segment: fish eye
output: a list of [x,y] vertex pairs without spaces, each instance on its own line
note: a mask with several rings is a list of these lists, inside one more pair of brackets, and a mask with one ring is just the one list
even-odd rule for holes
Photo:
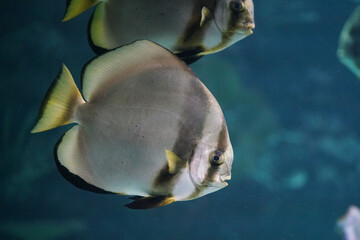
[[223,152],[222,152],[218,150],[217,150],[213,152],[212,152],[209,157],[209,160],[211,164],[216,166],[221,165],[224,161]]
[[243,11],[244,9],[244,5],[243,1],[231,1],[230,4],[230,9],[234,12],[238,12],[238,13]]

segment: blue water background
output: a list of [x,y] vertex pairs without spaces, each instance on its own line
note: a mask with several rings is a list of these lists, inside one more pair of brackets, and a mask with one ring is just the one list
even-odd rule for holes
[[336,230],[336,221],[352,203],[360,206],[360,85],[355,76],[337,60],[336,51],[340,31],[347,18],[356,6],[355,2],[332,0],[304,1],[276,0],[254,0],[256,28],[254,34],[223,51],[203,58],[191,66],[194,71],[216,97],[224,111],[235,153],[232,176],[229,186],[223,190],[192,201],[175,203],[165,207],[143,211],[133,211],[122,206],[130,201],[122,196],[96,194],[81,190],[68,183],[57,171],[53,157],[53,148],[59,138],[70,127],[62,127],[45,133],[30,135],[30,130],[35,122],[42,99],[63,63],[67,65],[79,85],[80,72],[83,65],[94,56],[87,43],[86,28],[91,11],[65,23],[61,23],[66,1],[2,1],[0,13],[0,239],[228,239],[267,240],[342,239]]

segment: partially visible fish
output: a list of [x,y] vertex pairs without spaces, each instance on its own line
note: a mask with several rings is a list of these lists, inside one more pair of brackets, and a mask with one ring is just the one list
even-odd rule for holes
[[147,39],[155,42],[172,51],[185,61],[189,63],[195,61],[205,55],[220,51],[251,34],[254,27],[254,8],[252,0],[139,0],[68,0],[66,11],[63,21],[67,21],[90,8],[97,5],[89,24],[89,39],[96,53],[101,53],[105,50],[109,50],[140,39]]
[[360,210],[358,207],[354,206],[350,206],[345,216],[341,217],[337,222],[337,226],[342,230],[342,234],[344,238],[344,240],[360,240]]
[[231,175],[233,152],[222,110],[214,97],[195,75],[188,66],[169,51],[154,43],[143,40],[108,52],[89,62],[82,71],[83,97],[78,90],[68,69],[64,66],[58,77],[49,90],[43,102],[38,121],[32,132],[42,132],[65,124],[76,123],[61,139],[56,146],[57,166],[62,175],[73,184],[81,188],[96,192],[139,196],[132,198],[134,202],[126,206],[138,209],[157,207],[167,205],[175,201],[183,201],[197,198],[226,187]]
[[337,55],[340,61],[351,71],[360,79],[360,6],[358,6],[351,15],[346,22],[342,30],[340,35],[338,48]]

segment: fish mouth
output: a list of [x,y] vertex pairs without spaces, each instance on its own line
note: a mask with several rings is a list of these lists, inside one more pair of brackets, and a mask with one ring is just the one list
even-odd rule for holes
[[[242,23],[238,25],[237,25],[236,29],[233,30],[228,32],[228,35],[239,35],[248,36],[252,34],[254,32],[252,31],[255,27],[255,24],[252,22],[248,23]],[[224,35],[226,35],[225,33]]]
[[220,182],[226,186],[228,185],[227,180],[228,182],[231,178],[231,175],[221,175],[220,178]]
[[240,28],[244,29],[244,32],[248,34],[246,35],[249,35],[253,33],[253,31],[252,31],[255,27],[255,23],[251,23],[253,22],[249,23],[242,24],[242,27]]
[[202,185],[204,187],[208,187],[223,188],[227,186],[228,186],[228,185],[227,181],[231,179],[231,176],[229,175],[222,175],[215,181],[203,182]]
[[211,188],[209,187],[218,188],[223,188],[229,185],[228,184],[228,183],[224,181],[215,181],[217,182],[206,183],[208,184],[203,184],[204,187]]

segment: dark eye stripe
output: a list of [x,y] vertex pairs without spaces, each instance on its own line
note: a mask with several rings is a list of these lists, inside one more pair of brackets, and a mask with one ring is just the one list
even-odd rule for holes
[[217,150],[223,153],[226,151],[226,147],[228,144],[227,145],[228,138],[228,134],[226,122],[224,118],[222,120],[222,128],[219,134],[217,142]]
[[[200,0],[195,0],[192,11],[187,23],[184,31],[181,35],[176,44],[176,50],[182,52],[184,49],[184,47],[187,48],[191,47],[190,50],[200,51],[200,52],[204,51],[202,44],[204,40],[207,28],[208,27],[200,27],[199,25],[201,17],[201,10],[204,6],[208,8],[212,13],[217,5],[218,0],[208,0],[204,1]],[[206,2],[206,4],[203,3]]]
[[[192,79],[186,88],[187,98],[187,102],[185,102],[181,113],[182,119],[178,124],[179,130],[174,145],[171,150],[173,152],[178,156],[185,161],[191,161],[193,151],[201,138],[209,105],[209,97],[204,87],[198,79]],[[170,174],[169,171],[168,163],[165,158],[159,161],[164,161],[164,165],[156,177],[153,182],[153,189],[161,189],[166,188],[168,192],[171,192],[177,182],[179,175],[177,174]]]

